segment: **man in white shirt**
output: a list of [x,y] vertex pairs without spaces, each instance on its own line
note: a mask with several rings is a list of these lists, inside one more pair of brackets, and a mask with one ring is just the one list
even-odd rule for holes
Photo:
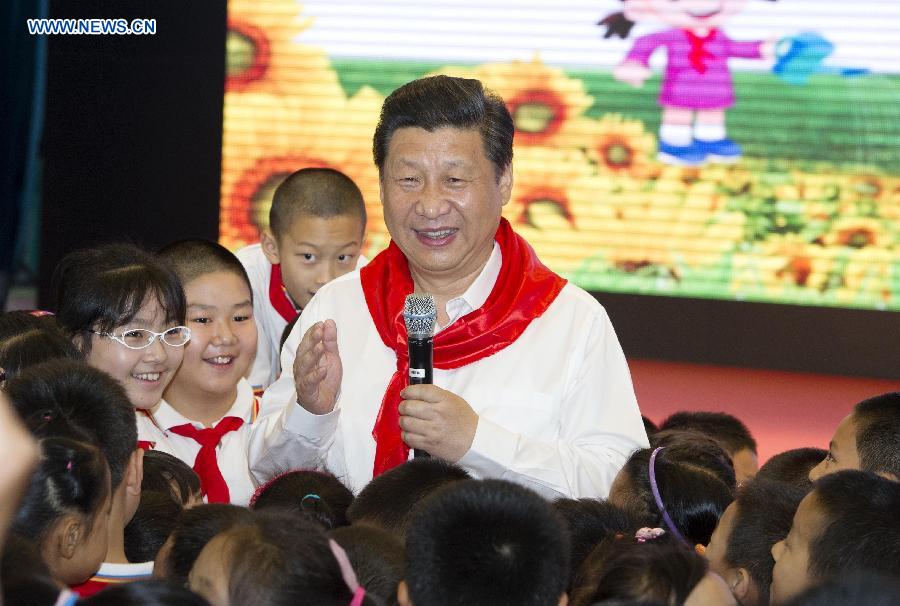
[[[505,478],[528,486],[548,497],[605,497],[615,476],[633,450],[648,446],[626,362],[606,312],[589,294],[549,271],[500,215],[511,194],[513,121],[501,98],[484,91],[479,81],[437,76],[408,83],[387,97],[375,136],[375,159],[380,171],[385,220],[393,243],[361,270],[324,285],[310,303],[282,349],[282,377],[265,393],[265,402],[297,402],[284,425],[296,444],[268,460],[266,465],[286,467],[302,462],[326,467],[357,492],[374,476],[406,460],[413,448],[461,465],[476,477]],[[399,317],[404,297],[412,292],[433,294],[438,312],[434,351],[434,385],[407,385],[406,332]]]

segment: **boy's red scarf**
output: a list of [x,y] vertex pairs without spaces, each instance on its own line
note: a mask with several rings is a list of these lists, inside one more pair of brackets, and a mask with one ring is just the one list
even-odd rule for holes
[[296,319],[300,312],[296,308],[293,302],[290,298],[283,282],[280,264],[273,264],[270,274],[269,299],[274,309],[281,315],[283,319],[289,323]]
[[[502,266],[496,282],[484,305],[461,318],[434,336],[434,368],[455,369],[497,353],[515,341],[533,320],[543,314],[567,282],[541,263],[529,244],[514,232],[506,219],[502,218],[495,238],[502,254]],[[384,344],[397,354],[397,368],[386,389],[372,434],[377,444],[373,475],[378,475],[407,461],[410,449],[401,439],[398,407],[401,400],[400,393],[408,383],[408,356],[407,333],[402,315],[407,294],[415,292],[406,257],[392,241],[388,248],[360,270],[362,287],[370,314]]]

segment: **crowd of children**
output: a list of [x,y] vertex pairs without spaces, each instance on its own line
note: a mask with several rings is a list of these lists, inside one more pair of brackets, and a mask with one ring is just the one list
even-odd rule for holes
[[595,498],[547,500],[526,487],[498,479],[474,479],[463,469],[438,459],[415,459],[378,476],[355,494],[319,463],[294,457],[294,435],[285,429],[286,410],[267,409],[259,395],[278,375],[282,335],[322,284],[360,265],[366,212],[359,189],[343,175],[330,169],[305,169],[291,175],[275,192],[269,226],[259,244],[233,254],[214,242],[183,239],[153,254],[130,244],[106,244],[70,253],[55,270],[55,313],[8,312],[0,316],[0,458],[8,469],[0,474],[1,602],[7,605],[333,605],[654,604],[667,605],[900,604],[900,392],[860,401],[837,428],[828,450],[806,447],[775,455],[758,469],[756,442],[739,419],[720,413],[682,411],[657,426],[645,418],[650,447],[633,452],[606,493]]

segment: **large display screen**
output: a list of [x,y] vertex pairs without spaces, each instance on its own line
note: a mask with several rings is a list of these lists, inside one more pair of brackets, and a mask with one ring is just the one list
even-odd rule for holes
[[304,166],[327,166],[343,171],[358,183],[366,199],[369,218],[365,254],[370,257],[386,246],[389,236],[383,224],[371,140],[383,99],[399,85],[424,75],[439,73],[477,78],[504,98],[515,120],[514,191],[504,213],[550,267],[587,290],[900,311],[900,3],[878,0],[708,0],[585,0],[557,3],[528,0],[319,0],[314,2],[230,0],[220,226],[221,243],[233,249],[255,242],[267,222],[272,191],[284,176]]

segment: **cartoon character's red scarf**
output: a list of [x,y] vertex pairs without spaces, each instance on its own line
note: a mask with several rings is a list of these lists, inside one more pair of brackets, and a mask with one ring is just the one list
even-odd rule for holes
[[[496,282],[484,305],[438,333],[434,340],[434,368],[455,369],[495,354],[515,341],[533,320],[543,314],[567,282],[541,263],[529,244],[514,232],[506,219],[502,218],[495,238],[502,254],[502,266]],[[397,368],[386,389],[372,434],[377,444],[373,475],[378,475],[408,460],[409,448],[401,439],[398,407],[401,400],[400,393],[408,383],[408,356],[407,333],[402,315],[406,296],[415,290],[406,257],[392,241],[389,247],[360,270],[362,287],[370,314],[384,344],[397,354]]]
[[712,29],[705,37],[701,37],[690,30],[685,30],[689,40],[690,48],[688,56],[690,64],[700,73],[705,73],[707,69],[706,61],[715,57],[706,48],[706,44],[714,38],[717,32],[717,29]]

